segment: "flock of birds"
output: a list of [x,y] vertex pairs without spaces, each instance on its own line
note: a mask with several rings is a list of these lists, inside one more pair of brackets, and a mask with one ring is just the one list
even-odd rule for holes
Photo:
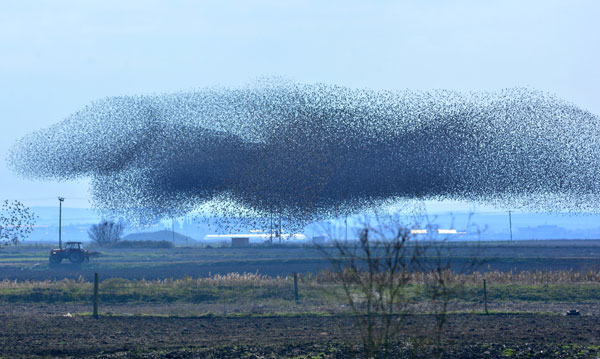
[[32,133],[19,140],[9,153],[9,162],[14,170],[27,178],[63,180],[90,178],[94,206],[112,215],[142,221],[181,216],[202,208],[231,225],[282,218],[290,225],[373,210],[390,203],[415,200],[462,200],[537,211],[597,211],[600,206],[600,117],[546,93],[520,88],[493,92],[462,93],[451,91],[381,91],[349,88],[322,84],[301,84],[284,81],[264,81],[237,88],[209,88],[163,95],[111,97],[93,103],[51,127]]

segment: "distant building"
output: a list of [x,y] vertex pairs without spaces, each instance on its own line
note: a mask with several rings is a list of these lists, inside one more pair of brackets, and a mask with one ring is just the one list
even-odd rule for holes
[[249,246],[249,237],[232,237],[231,240],[231,246],[234,247],[242,247]]
[[[275,234],[266,233],[262,233],[251,233],[221,234],[209,234],[204,237],[204,241],[214,241],[219,240],[228,241],[229,239],[240,238],[246,238],[253,241],[267,241],[279,238],[275,236]],[[280,234],[280,238],[284,240],[291,241],[302,241],[306,240],[306,236],[302,233],[292,234],[284,233]]]

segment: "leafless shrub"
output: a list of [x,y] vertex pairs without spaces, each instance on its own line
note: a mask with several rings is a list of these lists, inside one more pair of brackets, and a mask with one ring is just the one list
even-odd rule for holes
[[[436,318],[435,335],[439,356],[443,354],[442,332],[447,319],[448,304],[462,288],[463,283],[455,281],[454,271],[458,269],[460,274],[469,274],[482,263],[477,254],[463,260],[457,269],[447,238],[432,234],[438,232],[436,226],[427,223],[427,233],[432,233],[425,239],[416,240],[411,233],[411,228],[404,225],[395,216],[384,220],[376,216],[374,221],[364,220],[358,235],[358,241],[333,239],[331,247],[320,246],[321,250],[332,263],[333,270],[329,272],[342,287],[345,299],[356,316],[361,336],[365,357],[369,358],[382,357],[388,358],[391,354],[391,347],[399,338],[402,333],[406,318],[416,307],[410,303],[415,297],[428,304],[428,311]],[[472,246],[476,252],[480,247]],[[420,286],[413,285],[418,281]]]
[[100,246],[105,246],[110,245],[116,243],[120,240],[123,233],[125,227],[124,223],[120,221],[116,222],[108,220],[102,220],[99,224],[95,224],[91,226],[90,230],[88,230],[88,234],[91,240],[96,243]]

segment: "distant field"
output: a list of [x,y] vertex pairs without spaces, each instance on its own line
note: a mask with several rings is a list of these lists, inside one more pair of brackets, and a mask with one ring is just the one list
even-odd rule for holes
[[[293,272],[304,273],[316,273],[331,265],[320,250],[301,246],[254,246],[246,248],[232,248],[178,247],[167,249],[120,249],[100,248],[101,255],[91,259],[90,263],[81,265],[73,265],[67,262],[51,267],[48,262],[49,247],[21,245],[16,247],[4,248],[0,250],[0,279],[40,280],[69,278],[74,279],[81,277],[90,281],[94,272],[100,272],[102,278],[150,279],[196,277],[204,277],[213,274],[244,273],[258,273],[273,276],[286,276]],[[474,253],[485,259],[485,265],[478,269],[482,271],[530,271],[573,270],[577,271],[600,270],[600,241],[532,241],[500,242],[481,242],[477,248],[474,242],[460,242],[452,243],[452,251],[453,261],[458,269]]]
[[[47,248],[26,245],[6,248],[0,252],[0,303],[65,303],[75,304],[88,302],[94,273],[99,273],[102,290],[100,294],[103,303],[117,306],[124,303],[148,304],[163,304],[174,303],[182,308],[189,304],[200,304],[208,313],[220,305],[229,306],[243,312],[285,312],[291,310],[287,303],[293,297],[291,273],[299,273],[302,305],[294,307],[293,311],[318,312],[322,311],[335,312],[344,303],[339,301],[340,286],[327,273],[330,264],[321,250],[300,246],[252,246],[247,248],[201,247],[158,249],[128,249],[100,248],[101,256],[93,258],[90,263],[74,265],[66,261],[59,265],[49,265],[47,258]],[[475,274],[463,276],[456,274],[455,282],[465,283],[464,290],[454,304],[460,310],[482,301],[482,284],[484,276],[488,283],[488,300],[499,310],[521,310],[524,303],[579,303],[594,304],[600,302],[600,241],[534,241],[524,242],[451,243],[453,260],[458,266],[476,252],[487,259]],[[420,283],[416,280],[414,287],[417,294]],[[416,303],[419,295],[414,294]]]

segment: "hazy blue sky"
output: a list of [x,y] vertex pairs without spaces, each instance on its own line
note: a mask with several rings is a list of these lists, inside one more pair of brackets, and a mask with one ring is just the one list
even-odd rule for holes
[[101,1],[2,1],[0,7],[0,198],[20,199],[31,205],[55,205],[58,194],[67,197],[70,206],[87,206],[86,182],[53,183],[24,181],[11,173],[5,165],[6,152],[16,139],[31,131],[59,121],[93,100],[107,96],[178,91],[217,84],[239,85],[265,75],[282,75],[299,82],[323,82],[358,87],[394,89],[414,89],[497,90],[508,87],[525,86],[550,92],[600,115],[600,40],[600,1],[362,1],[237,1]]

